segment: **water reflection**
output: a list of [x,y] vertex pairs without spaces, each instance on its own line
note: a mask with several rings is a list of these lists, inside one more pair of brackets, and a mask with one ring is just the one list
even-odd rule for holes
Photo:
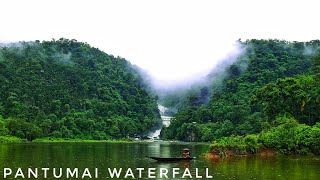
[[[107,168],[146,168],[157,168],[157,175],[160,168],[165,168],[169,169],[169,174],[172,173],[172,168],[178,168],[182,169],[189,168],[194,176],[198,167],[199,174],[205,174],[205,168],[209,168],[209,173],[213,175],[213,179],[320,179],[320,157],[314,157],[261,156],[237,157],[222,159],[207,159],[200,155],[208,151],[209,144],[167,143],[154,142],[152,143],[40,143],[0,144],[0,166],[1,176],[4,167],[16,168],[20,167],[25,169],[29,167],[38,168],[44,167],[55,168],[76,168],[82,169],[89,167],[90,169],[99,168],[99,179],[107,178]],[[165,162],[160,163],[148,158],[149,156],[168,157],[181,157],[182,151],[185,147],[190,149],[191,156],[196,158],[195,160],[178,162]],[[143,172],[143,176],[146,177],[146,172]],[[139,174],[134,172],[136,176]],[[53,179],[52,177],[47,179]]]

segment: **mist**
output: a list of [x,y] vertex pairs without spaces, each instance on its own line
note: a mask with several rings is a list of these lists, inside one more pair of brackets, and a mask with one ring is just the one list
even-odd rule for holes
[[[158,74],[153,72],[153,68],[148,69],[140,66],[139,71],[144,80],[159,97],[160,101],[167,96],[171,94],[177,94],[180,96],[184,96],[191,89],[207,87],[209,92],[207,97],[208,101],[211,93],[211,87],[213,83],[217,84],[225,78],[227,74],[226,72],[226,68],[233,64],[237,62],[237,66],[243,73],[247,66],[247,61],[239,61],[239,57],[243,56],[246,48],[240,42],[236,42],[229,46],[229,49],[224,49],[224,54],[220,54],[219,56],[213,56],[209,59],[198,59],[190,60],[187,62],[182,62],[178,60],[172,63],[168,69],[166,69],[166,65],[162,65],[161,62],[153,62],[154,66],[161,68],[156,71],[158,72],[162,72]],[[171,69],[176,69],[176,72],[172,74],[169,73]],[[167,76],[169,74],[172,76]]]
[[315,55],[315,54],[320,52],[320,48],[314,47],[312,45],[308,45],[304,47],[304,51],[303,54],[307,56],[311,56]]
[[[17,42],[12,42],[0,43],[0,48],[9,48],[7,49],[9,52],[13,52],[21,57],[26,51],[30,51],[26,48],[30,46],[36,47],[36,51],[34,53],[38,54],[40,58],[41,57],[46,58],[47,55],[43,52],[43,48],[41,44],[39,42],[33,41],[21,41]],[[52,54],[52,58],[59,62],[60,62],[66,65],[72,65],[74,64],[71,59],[72,54],[71,52],[65,53],[63,51],[56,48],[56,49],[53,50],[56,51]],[[3,57],[2,53],[0,50],[0,61]]]
[[218,55],[217,50],[212,49],[212,55],[206,55],[198,56],[198,58],[189,58],[187,62],[182,59],[170,60],[170,62],[166,61],[151,61],[152,66],[145,66],[136,64],[143,69],[141,74],[144,78],[151,86],[154,90],[160,93],[163,92],[172,92],[172,91],[188,89],[195,85],[207,84],[209,80],[209,75],[224,71],[224,69],[234,63],[237,59],[244,51],[244,47],[240,44],[236,42],[228,46],[223,50],[221,50]]
[[[224,54],[219,56],[214,56],[210,59],[197,59],[185,63],[193,67],[191,71],[187,71],[190,72],[181,78],[176,78],[183,75],[186,67],[174,62],[171,67],[177,69],[175,76],[170,77],[158,76],[152,72],[152,69],[146,69],[143,67],[136,69],[139,71],[145,82],[150,88],[153,94],[157,95],[158,99],[158,103],[167,107],[173,112],[176,112],[189,103],[188,98],[194,97],[198,100],[192,102],[197,106],[203,104],[207,104],[212,96],[213,92],[221,88],[222,88],[223,82],[230,74],[229,70],[231,65],[235,67],[241,74],[245,72],[248,64],[248,60],[246,50],[248,47],[239,41],[238,41],[229,46],[232,47],[226,50]],[[167,69],[162,69],[165,74]],[[154,62],[154,64],[160,63],[162,62]],[[197,65],[202,62],[201,66]],[[161,64],[156,66],[161,67]]]

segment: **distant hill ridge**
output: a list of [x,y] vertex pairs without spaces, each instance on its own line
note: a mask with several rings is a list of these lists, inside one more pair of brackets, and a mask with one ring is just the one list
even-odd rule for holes
[[0,135],[12,135],[30,140],[40,137],[75,138],[92,139],[106,139],[126,137],[145,132],[159,121],[160,117],[155,98],[147,92],[147,88],[139,74],[127,60],[109,55],[100,50],[82,42],[62,38],[58,40],[46,41],[22,42],[4,45],[0,49],[0,128]]

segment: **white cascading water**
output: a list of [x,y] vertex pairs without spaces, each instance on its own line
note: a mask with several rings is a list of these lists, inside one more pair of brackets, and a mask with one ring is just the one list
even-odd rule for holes
[[160,113],[162,122],[162,126],[161,127],[153,132],[150,133],[150,137],[154,138],[158,138],[160,135],[162,127],[163,126],[168,127],[170,125],[170,121],[172,117],[171,116],[167,116],[166,113],[166,111],[170,110],[169,109],[159,104],[158,103],[158,108]]

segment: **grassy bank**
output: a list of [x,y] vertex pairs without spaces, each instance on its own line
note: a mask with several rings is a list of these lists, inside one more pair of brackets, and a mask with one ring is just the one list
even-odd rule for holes
[[130,139],[114,140],[96,140],[82,139],[78,139],[62,138],[39,138],[32,141],[33,142],[110,142],[117,143],[132,142]]
[[22,139],[14,136],[0,136],[0,143],[4,143],[19,142],[23,142],[26,141]]

